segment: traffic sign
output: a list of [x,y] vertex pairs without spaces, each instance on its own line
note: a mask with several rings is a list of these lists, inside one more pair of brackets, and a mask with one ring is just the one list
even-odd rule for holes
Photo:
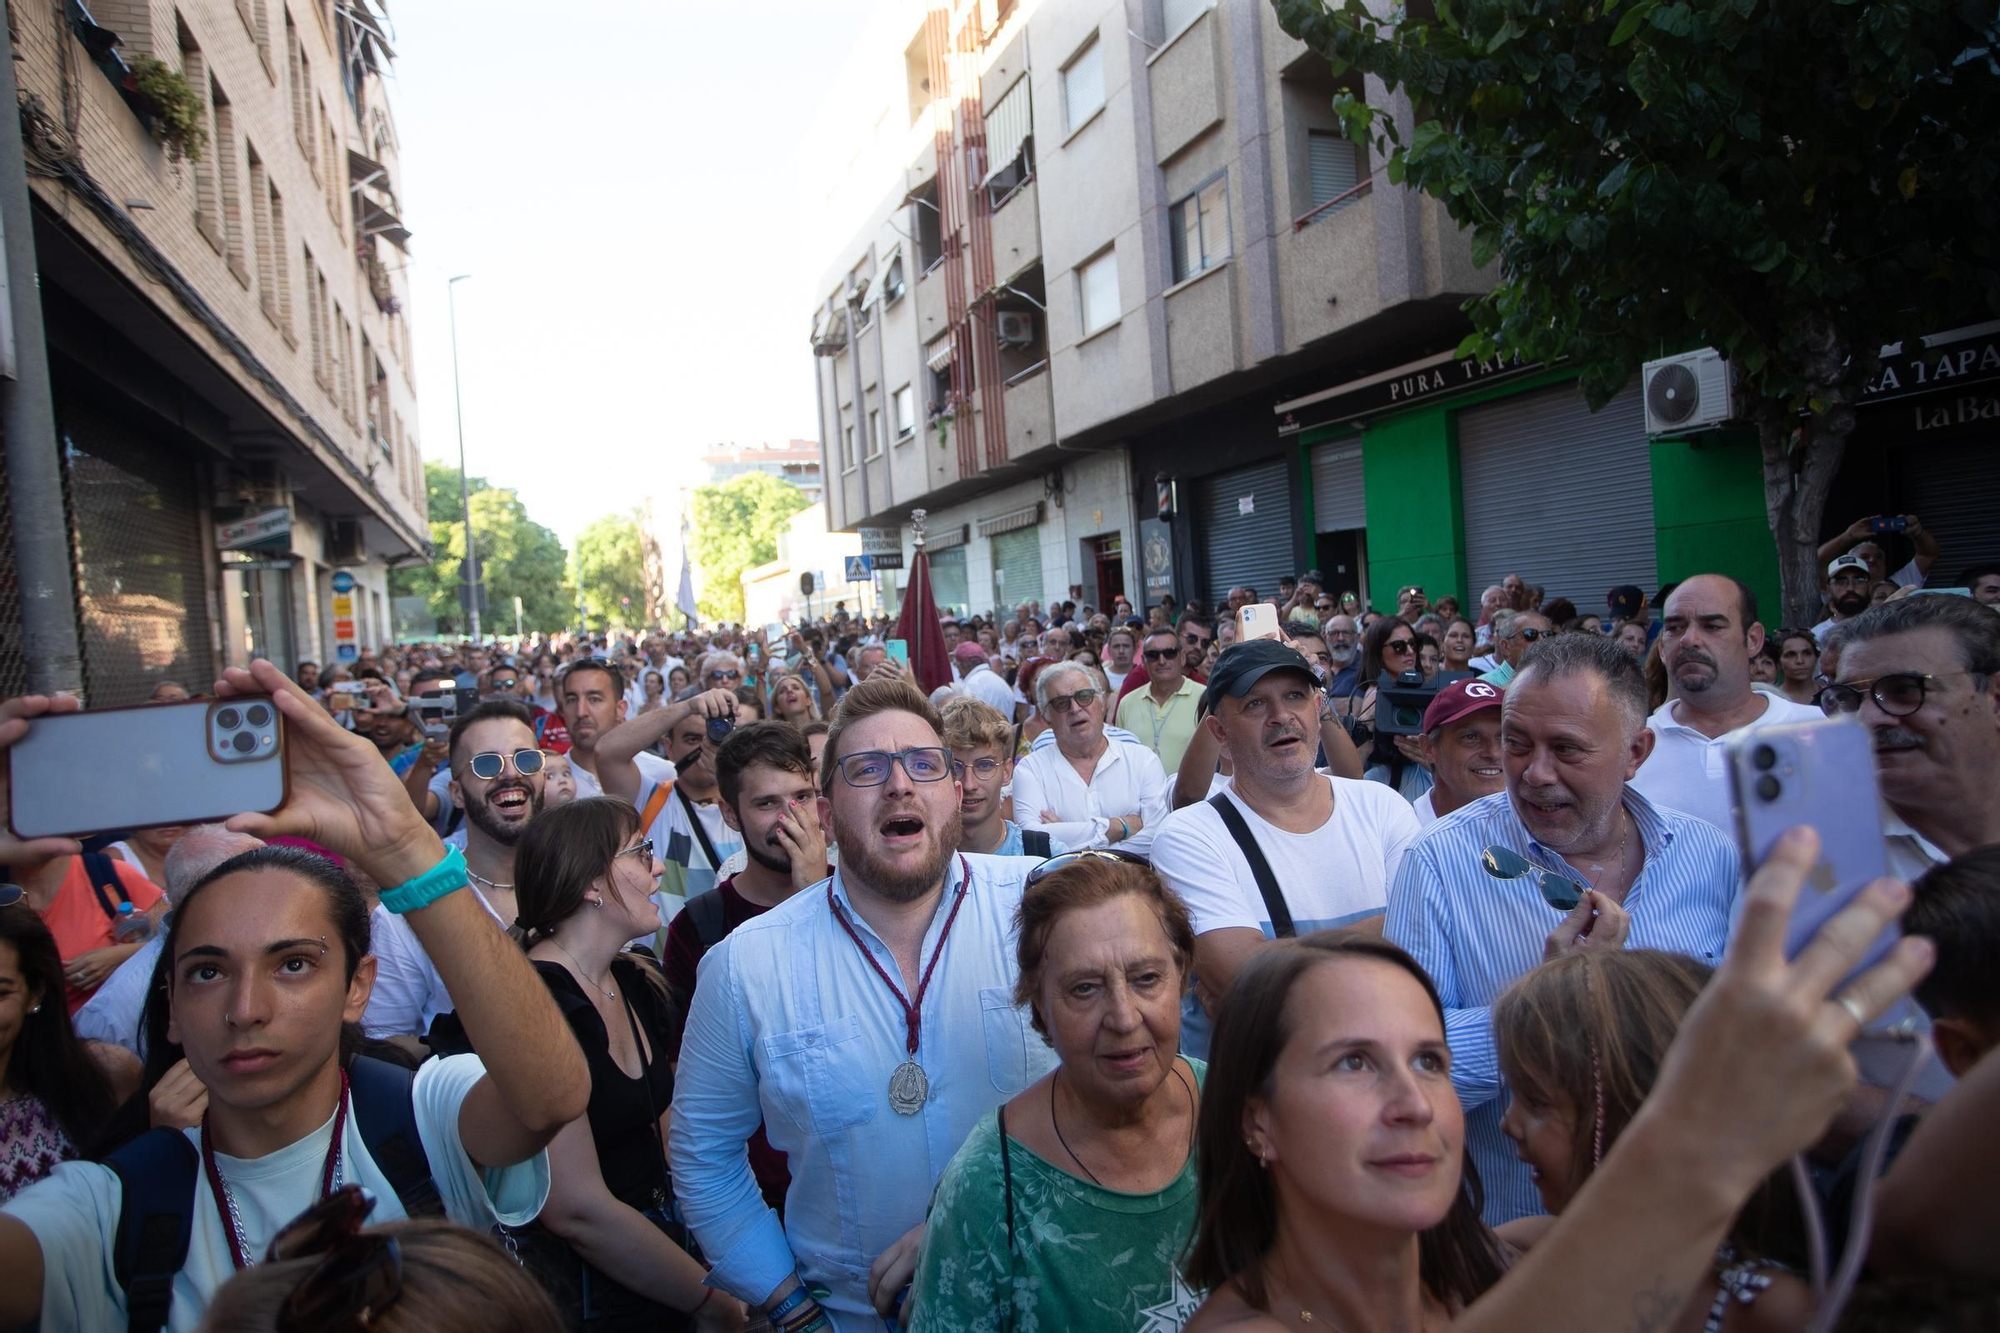
[[845,556],[846,579],[850,582],[866,582],[871,578],[872,572],[871,556],[865,555]]
[[330,582],[333,591],[338,594],[344,594],[351,593],[356,585],[353,575],[345,570],[338,570],[332,576]]

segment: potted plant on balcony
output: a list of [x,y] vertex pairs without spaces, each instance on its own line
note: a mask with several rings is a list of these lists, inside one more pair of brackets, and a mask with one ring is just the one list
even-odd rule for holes
[[150,132],[162,144],[170,162],[200,161],[206,149],[208,134],[206,124],[207,109],[204,99],[181,73],[157,58],[142,55],[131,60],[127,87],[147,108]]

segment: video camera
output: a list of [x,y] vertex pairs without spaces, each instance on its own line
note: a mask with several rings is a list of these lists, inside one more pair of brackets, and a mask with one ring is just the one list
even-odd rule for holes
[[1410,669],[1394,675],[1384,671],[1377,680],[1374,728],[1378,735],[1423,735],[1423,720],[1430,703],[1441,689],[1456,681],[1475,677],[1473,672],[1441,672],[1427,681],[1417,669]]

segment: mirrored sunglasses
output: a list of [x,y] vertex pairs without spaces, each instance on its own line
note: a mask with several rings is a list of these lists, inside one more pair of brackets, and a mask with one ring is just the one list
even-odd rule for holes
[[523,748],[509,755],[497,751],[479,752],[470,757],[469,768],[473,776],[490,781],[501,776],[510,760],[517,775],[528,776],[540,772],[544,766],[544,755],[539,749]]

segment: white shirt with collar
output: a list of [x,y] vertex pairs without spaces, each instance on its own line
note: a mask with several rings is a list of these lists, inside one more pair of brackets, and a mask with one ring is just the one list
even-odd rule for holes
[[[1114,845],[1108,836],[1114,819],[1138,812],[1143,825],[1130,837],[1114,844],[1123,850],[1145,856],[1158,829],[1171,811],[1171,785],[1158,756],[1139,742],[1105,734],[1103,749],[1087,785],[1056,743],[1035,748],[1016,764],[1012,787],[1016,821],[1026,828],[1043,830],[1073,850]],[[1043,811],[1055,812],[1057,820],[1044,821]]]
[[1004,679],[992,670],[990,664],[982,661],[958,681],[960,692],[986,703],[1001,712],[1004,717],[1012,719],[1015,702],[1015,690]]
[[1795,703],[1775,694],[1763,694],[1764,714],[1716,739],[1678,720],[1675,712],[1682,701],[1671,698],[1649,717],[1647,724],[1656,737],[1655,748],[1629,784],[1657,805],[1680,811],[1708,821],[1733,839],[1737,836],[1726,759],[1726,747],[1736,736],[1771,725],[1820,720],[1824,715],[1818,708]]

